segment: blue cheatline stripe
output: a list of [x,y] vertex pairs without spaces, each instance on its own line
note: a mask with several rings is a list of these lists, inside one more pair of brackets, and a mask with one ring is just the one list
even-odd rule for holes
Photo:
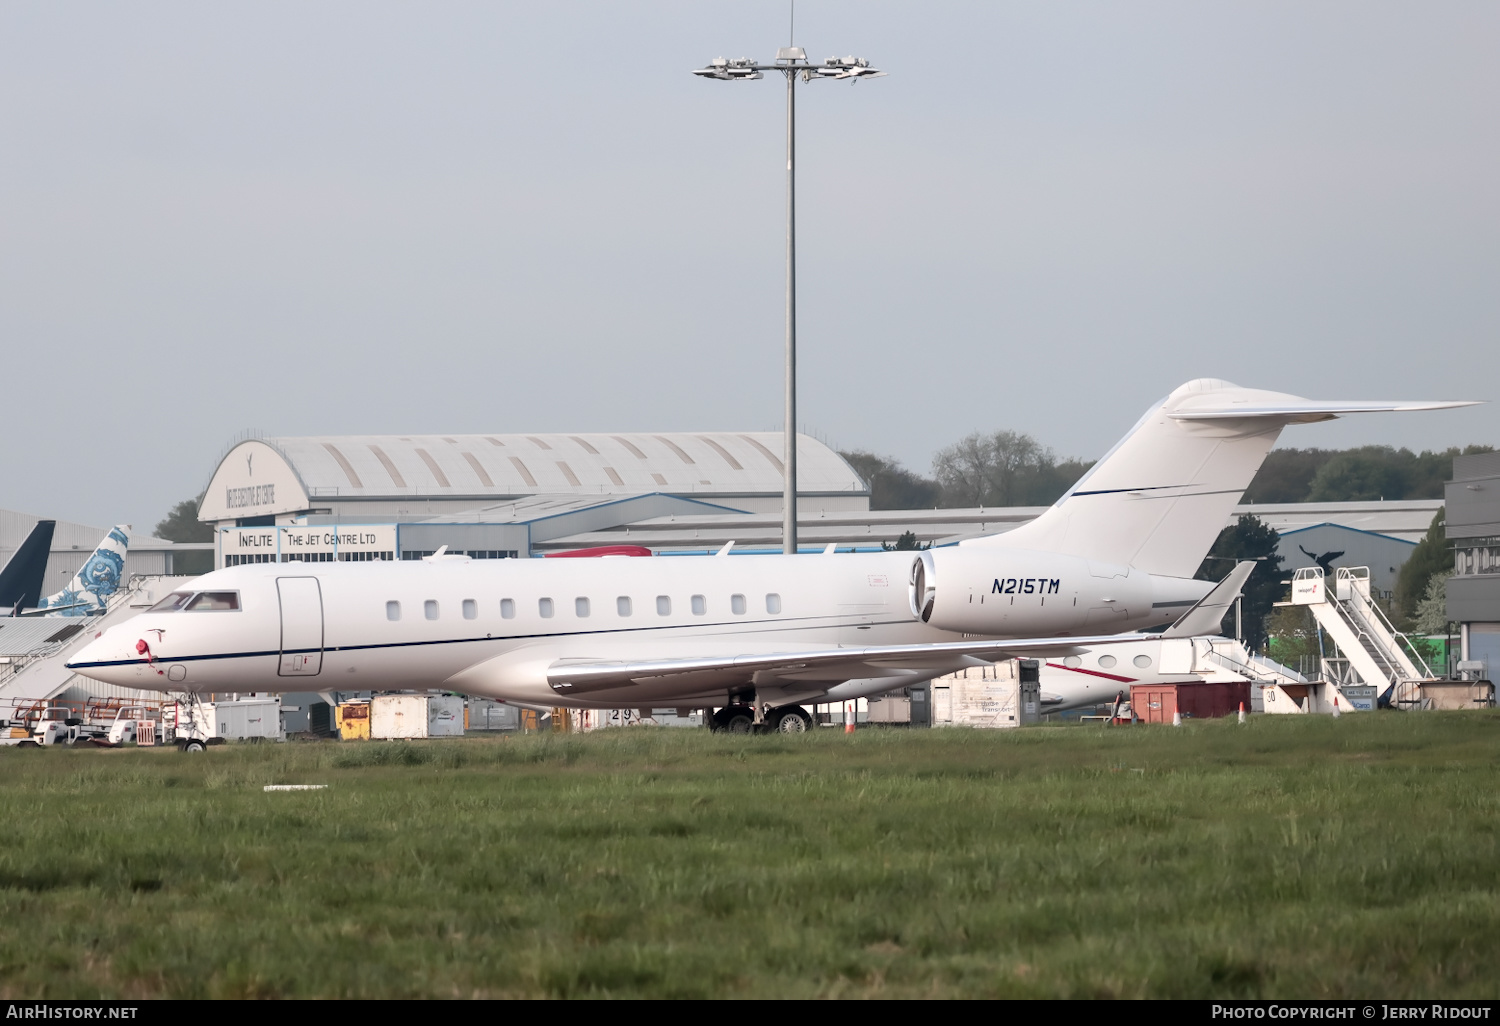
[[[771,621],[730,621],[715,623],[670,625],[653,627],[625,628],[586,632],[560,632],[540,634],[466,638],[298,649],[253,651],[185,656],[157,656],[155,663],[179,663],[300,654],[350,652],[503,641],[516,641],[616,634],[629,634],[647,631],[668,631],[702,627],[718,627],[742,625],[786,624],[781,630],[792,629],[792,624],[829,619],[825,617],[804,617]],[[143,660],[134,659],[64,664],[69,670],[140,665]],[[888,626],[914,623],[909,618],[893,621],[880,621],[869,624],[832,624],[831,627],[866,626]]]
[[[1074,497],[1105,495],[1124,493],[1137,493],[1149,491],[1191,487],[1187,485],[1175,485],[1171,486],[1158,486],[1139,488],[1125,488],[1073,493]],[[1205,496],[1231,494],[1241,494],[1244,489],[1223,489],[1218,490],[1195,492],[1184,492],[1180,494],[1171,496],[1161,496],[1165,498],[1201,497]]]
[[1186,483],[1177,485],[1144,486],[1072,492],[1073,497],[1083,496],[1112,494],[1181,488],[1192,487]]

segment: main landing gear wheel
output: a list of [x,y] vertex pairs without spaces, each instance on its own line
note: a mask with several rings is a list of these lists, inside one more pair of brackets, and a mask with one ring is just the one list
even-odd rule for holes
[[775,710],[774,717],[773,731],[780,734],[804,734],[811,728],[811,718],[806,711],[796,706]]
[[205,747],[204,743],[198,740],[190,740],[183,743],[181,750],[185,753],[199,753],[205,751]]
[[715,731],[721,731],[733,734],[748,734],[753,732],[754,726],[754,712],[747,706],[729,706],[716,713],[713,718]]

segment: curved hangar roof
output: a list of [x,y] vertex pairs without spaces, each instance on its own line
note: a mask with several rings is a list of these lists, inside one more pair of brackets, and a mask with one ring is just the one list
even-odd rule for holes
[[[783,487],[782,434],[778,432],[739,433],[581,434],[413,436],[349,436],[274,438],[241,442],[225,455],[211,479],[199,512],[199,520],[210,521],[304,511],[328,499],[377,499],[419,497],[485,500],[539,494],[612,495],[654,492],[707,495],[781,494]],[[868,487],[838,454],[814,438],[798,435],[798,493],[865,493]]]

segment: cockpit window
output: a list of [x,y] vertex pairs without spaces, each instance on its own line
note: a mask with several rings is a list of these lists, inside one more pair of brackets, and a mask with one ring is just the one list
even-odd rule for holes
[[173,592],[149,608],[147,612],[163,612],[180,610],[193,598],[193,592]]
[[237,592],[228,592],[204,592],[196,594],[185,608],[189,611],[239,611],[239,597]]

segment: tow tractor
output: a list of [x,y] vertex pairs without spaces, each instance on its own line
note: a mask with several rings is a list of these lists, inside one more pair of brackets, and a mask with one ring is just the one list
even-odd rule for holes
[[103,743],[111,747],[132,743],[142,747],[158,745],[163,739],[163,728],[160,711],[143,706],[124,706],[119,709]]
[[86,723],[75,710],[64,708],[51,708],[44,711],[33,732],[35,743],[41,746],[58,745],[87,745],[93,738],[102,736],[104,732],[101,728]]
[[33,747],[89,744],[92,739],[102,736],[104,732],[101,728],[86,723],[77,710],[65,707],[52,707],[40,710],[35,725],[28,728],[23,722],[13,721],[11,726],[0,739],[0,745]]

